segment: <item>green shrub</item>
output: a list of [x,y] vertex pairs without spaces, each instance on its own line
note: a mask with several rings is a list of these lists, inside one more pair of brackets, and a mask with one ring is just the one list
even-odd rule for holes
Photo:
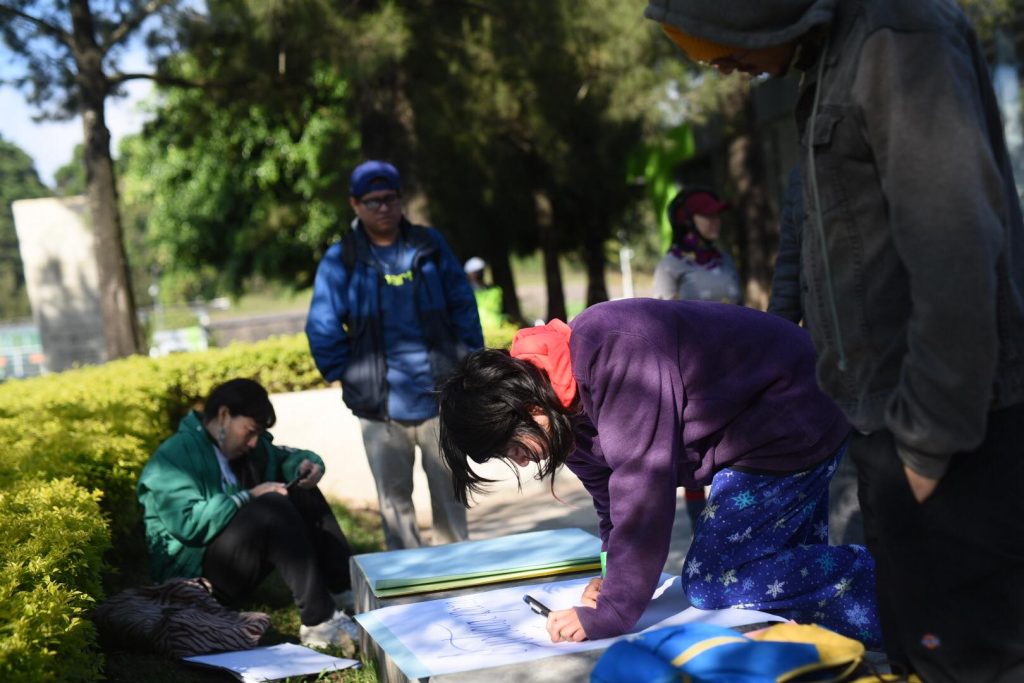
[[92,681],[98,676],[103,661],[94,653],[95,629],[84,615],[95,599],[101,596],[100,583],[103,553],[109,545],[109,533],[99,509],[100,492],[89,492],[66,478],[44,483],[20,482],[7,491],[0,491],[0,679],[7,681]]
[[0,464],[0,550],[0,680],[96,680],[102,663],[96,651],[93,624],[83,617],[90,604],[102,598],[103,554],[113,545],[112,565],[117,570],[127,561],[139,562],[140,513],[134,491],[139,472],[153,450],[176,429],[178,420],[218,383],[240,375],[258,380],[272,392],[300,390],[324,384],[310,357],[304,335],[156,359],[141,357],[0,385],[0,442],[6,445]]
[[505,323],[497,327],[488,327],[484,328],[485,345],[489,348],[499,348],[506,349],[510,347],[513,337],[520,327],[511,323]]
[[[0,385],[0,443],[6,444],[0,462],[0,530],[0,680],[96,680],[101,664],[91,622],[82,618],[92,602],[102,599],[103,554],[113,547],[106,560],[114,571],[146,561],[139,544],[141,521],[134,490],[140,470],[154,449],[176,429],[179,420],[217,385],[234,377],[249,377],[263,384],[272,394],[324,386],[302,335],[156,359],[135,357],[106,364]],[[509,325],[485,332],[488,346],[508,347],[516,328]]]

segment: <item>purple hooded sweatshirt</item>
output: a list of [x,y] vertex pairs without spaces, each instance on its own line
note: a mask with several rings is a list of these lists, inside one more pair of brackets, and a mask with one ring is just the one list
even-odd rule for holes
[[651,598],[667,558],[675,514],[677,487],[708,485],[716,472],[729,467],[784,474],[809,469],[831,455],[842,443],[850,428],[838,408],[817,387],[814,374],[815,354],[808,334],[793,323],[758,311],[729,304],[637,299],[603,303],[590,307],[572,321],[570,345],[573,371],[584,413],[575,426],[576,447],[565,463],[592,495],[609,561],[597,608],[576,607],[588,638],[595,639],[620,635],[634,626]]

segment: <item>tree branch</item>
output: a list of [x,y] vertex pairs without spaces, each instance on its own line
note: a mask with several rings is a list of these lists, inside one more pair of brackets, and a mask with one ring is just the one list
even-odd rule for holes
[[150,16],[164,6],[176,0],[151,0],[131,16],[124,17],[122,21],[111,33],[108,39],[101,47],[102,52],[105,54],[113,47],[125,39],[134,31]]
[[71,44],[71,35],[66,32],[59,27],[49,23],[8,5],[0,5],[0,15],[7,15],[17,19],[21,19],[35,26],[40,32],[53,37],[66,46],[70,48]]
[[241,80],[230,82],[206,81],[194,81],[165,74],[153,73],[126,73],[116,72],[107,79],[114,88],[130,80],[149,80],[160,85],[194,88],[230,88],[242,84]]

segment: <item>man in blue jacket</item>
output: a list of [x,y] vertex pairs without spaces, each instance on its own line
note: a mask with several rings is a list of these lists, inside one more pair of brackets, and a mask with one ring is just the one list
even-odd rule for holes
[[876,560],[882,629],[890,659],[914,668],[926,681],[1024,681],[1024,461],[1020,445],[1024,437],[1024,227],[997,106],[983,54],[966,17],[953,0],[761,0],[755,4],[712,0],[650,0],[646,13],[691,57],[724,71],[781,76],[791,67],[803,72],[796,111],[806,212],[801,259],[804,314],[818,354],[817,380],[866,439],[856,453],[867,542]]
[[385,161],[367,161],[352,171],[349,201],[356,215],[349,232],[326,252],[317,272],[306,331],[316,365],[327,381],[341,381],[344,402],[360,420],[365,449],[376,484],[387,548],[394,549],[422,546],[412,499],[414,450],[419,445],[431,495],[434,544],[467,539],[466,509],[454,499],[448,472],[438,452],[438,410],[434,388],[464,355],[484,345],[475,298],[462,267],[438,230],[410,223],[402,214],[399,171]]

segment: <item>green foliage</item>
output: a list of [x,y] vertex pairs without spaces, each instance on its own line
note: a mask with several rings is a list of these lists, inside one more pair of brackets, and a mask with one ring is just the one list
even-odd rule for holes
[[1006,25],[1011,19],[1016,6],[1021,4],[1016,0],[958,0],[975,27],[980,37],[984,40],[990,40],[995,28]]
[[95,643],[95,628],[84,616],[94,601],[101,597],[100,578],[102,554],[109,545],[109,533],[99,509],[100,492],[88,492],[68,478],[44,482],[25,480],[0,493],[0,677],[5,681],[89,681],[97,678],[102,662],[91,650]]
[[144,133],[122,143],[125,177],[122,190],[127,207],[142,207],[147,214],[146,233],[153,270],[159,272],[164,301],[209,297],[226,291],[239,295],[253,278],[277,282],[296,289],[310,285],[321,254],[348,222],[347,173],[357,160],[358,146],[348,79],[329,63],[332,41],[322,34],[330,16],[320,2],[245,2],[241,0],[210,1],[208,18],[184,28],[180,40],[193,49],[167,64],[181,78],[215,84],[202,89],[167,89]]
[[[643,139],[658,139],[665,124],[659,106],[670,83],[686,87],[687,67],[653,23],[643,20],[637,8],[610,0],[537,0],[469,5],[401,0],[341,5],[324,0],[260,2],[253,0],[214,0],[203,20],[186,25],[180,36],[184,53],[166,64],[180,78],[209,84],[200,90],[165,89],[142,136],[123,145],[125,205],[145,214],[149,249],[165,302],[223,292],[241,293],[255,277],[298,288],[309,284],[322,252],[348,225],[347,174],[361,156],[387,156],[400,165],[410,195],[424,191],[430,220],[445,232],[458,255],[480,254],[507,278],[507,251],[531,252],[541,243],[537,201],[542,197],[552,208],[554,248],[572,253],[584,245],[591,262],[603,260],[602,242],[620,228],[632,228],[636,196],[625,181],[628,154]],[[498,281],[512,293],[512,280]]]
[[316,73],[295,111],[272,104],[254,104],[243,112],[221,105],[200,91],[183,91],[167,94],[168,103],[144,134],[123,143],[128,151],[124,192],[127,205],[149,205],[147,242],[155,256],[153,265],[163,274],[161,286],[169,301],[212,296],[223,291],[240,293],[248,279],[262,277],[299,288],[310,285],[321,250],[347,221],[347,161],[354,157],[353,134],[344,108],[345,85],[328,71]]
[[530,2],[508,3],[474,11],[440,5],[408,14],[416,41],[407,59],[420,77],[407,88],[415,110],[423,177],[438,224],[453,232],[468,249],[492,262],[503,255],[495,252],[507,243],[525,253],[539,245],[535,192],[545,193],[554,205],[559,247],[570,250],[578,246],[584,233],[607,235],[624,206],[624,156],[638,140],[637,111],[624,105],[638,98],[640,86],[622,76],[637,71],[634,61],[650,39],[632,6],[605,0],[579,2],[541,0]]
[[80,143],[74,146],[71,161],[57,169],[54,174],[54,179],[57,192],[60,196],[71,196],[85,194],[87,190],[87,185],[84,154],[84,146]]
[[91,624],[81,618],[91,602],[102,597],[100,580],[104,554],[112,544],[114,552],[108,559],[116,569],[143,561],[134,542],[141,522],[134,491],[138,473],[155,447],[175,429],[178,419],[220,383],[237,375],[254,378],[275,393],[323,385],[302,335],[158,359],[135,357],[107,364],[0,385],[0,440],[8,446],[0,463],[0,481],[11,483],[0,490],[0,677],[4,680],[95,680],[100,663],[92,649],[95,637]]
[[491,327],[489,326],[484,328],[485,346],[489,348],[501,348],[506,349],[510,347],[515,333],[519,331],[519,326],[509,322],[505,322],[498,326]]
[[0,138],[0,319],[22,318],[29,316],[31,312],[25,288],[24,275],[11,205],[14,201],[48,196],[50,192],[39,179],[32,160],[25,152],[15,145]]

